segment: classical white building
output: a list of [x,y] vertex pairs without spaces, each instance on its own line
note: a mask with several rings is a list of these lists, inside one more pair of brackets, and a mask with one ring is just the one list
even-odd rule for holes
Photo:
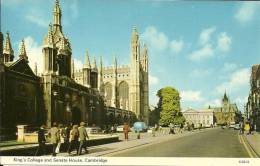
[[204,109],[198,110],[192,109],[188,109],[184,111],[183,110],[183,115],[188,123],[191,124],[193,123],[195,127],[199,127],[199,126],[201,123],[203,127],[209,127],[214,124],[214,117],[213,113],[214,109]]

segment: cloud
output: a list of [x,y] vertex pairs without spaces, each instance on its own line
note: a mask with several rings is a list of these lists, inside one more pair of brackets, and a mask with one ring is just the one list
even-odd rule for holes
[[208,28],[203,30],[202,31],[200,34],[199,38],[199,42],[202,46],[203,45],[207,44],[210,40],[212,33],[214,33],[216,29],[216,27],[210,27],[212,28]]
[[237,67],[237,65],[233,63],[227,63],[227,61],[224,65],[224,71],[232,71],[236,69]]
[[41,19],[43,18],[36,15],[30,14],[29,14],[25,16],[26,19],[31,22],[41,27],[44,27],[45,28],[49,25],[47,20]]
[[169,41],[167,36],[162,32],[157,31],[156,27],[150,26],[146,28],[144,33],[141,35],[144,40],[148,42],[151,46],[153,48],[160,51],[163,50],[165,50],[168,46]]
[[159,79],[155,76],[149,75],[149,85],[157,85],[159,83]]
[[223,32],[219,34],[218,38],[218,42],[217,49],[223,52],[226,52],[230,50],[230,48],[232,41],[230,36],[228,36],[226,32]]
[[242,3],[242,4],[237,11],[234,16],[236,20],[240,22],[241,23],[246,23],[253,20],[255,17],[257,10],[260,10],[260,3],[258,2],[246,2]]
[[206,44],[206,45],[199,49],[194,51],[189,55],[189,59],[193,61],[199,61],[203,59],[213,57],[214,55],[214,51],[211,44]]
[[216,87],[217,92],[221,94],[223,94],[227,89],[231,94],[231,92],[235,92],[239,90],[244,88],[249,85],[250,75],[250,69],[246,68],[242,68],[242,69],[237,70],[233,73],[232,74],[228,81],[223,83]]
[[37,65],[37,73],[43,73],[43,61],[42,46],[41,46],[30,36],[26,36],[28,37],[24,38],[25,44],[25,46],[29,62],[29,65],[34,72],[35,66],[36,63]]
[[169,50],[176,54],[177,54],[182,51],[185,45],[184,41],[182,39],[176,40],[170,40],[165,33],[159,31],[153,26],[149,26],[145,29],[144,33],[141,34],[141,39],[145,41],[153,51],[158,52],[169,51]]
[[199,91],[194,91],[190,90],[188,91],[182,91],[180,95],[181,96],[181,100],[184,101],[199,102],[204,100],[205,99],[201,96],[201,92]]
[[170,49],[175,53],[178,54],[181,50],[182,52],[183,46],[184,48],[184,44],[183,40],[175,40],[171,41],[170,45]]

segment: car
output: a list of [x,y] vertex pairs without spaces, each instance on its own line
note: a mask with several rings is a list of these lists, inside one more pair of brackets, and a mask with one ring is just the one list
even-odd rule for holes
[[137,132],[146,132],[148,130],[148,126],[144,123],[146,122],[135,122],[133,126],[134,131]]
[[239,124],[235,124],[234,129],[235,130],[240,130],[240,125]]
[[88,134],[97,134],[101,132],[102,131],[100,127],[86,127],[86,130]]
[[229,128],[234,128],[236,124],[234,123],[236,122],[231,122],[229,126]]
[[123,132],[123,127],[125,126],[121,125],[119,126],[117,126],[116,131],[119,132]]

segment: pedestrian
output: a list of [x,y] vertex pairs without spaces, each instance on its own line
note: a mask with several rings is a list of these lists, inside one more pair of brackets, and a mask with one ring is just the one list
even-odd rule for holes
[[246,122],[244,129],[246,132],[247,130],[247,136],[250,132],[250,127],[249,122]]
[[200,123],[199,130],[203,129],[202,128],[202,123]]
[[67,149],[68,150],[70,142],[69,144],[70,134],[70,132],[72,128],[72,124],[67,124],[66,129],[65,127],[65,132],[64,145],[64,149]]
[[78,127],[77,125],[73,125],[73,127],[71,131],[70,132],[70,140],[69,140],[70,142],[68,150],[68,154],[70,155],[72,150],[76,149],[77,151],[77,155],[78,153],[78,138],[79,136]]
[[244,132],[244,124],[241,120],[239,124],[240,134],[243,134]]
[[49,131],[49,135],[51,136],[52,150],[52,156],[56,156],[56,151],[57,145],[59,141],[59,130],[58,130],[56,122],[55,123],[54,121],[53,126]]
[[175,134],[174,130],[174,126],[171,122],[169,126],[170,129],[169,134]]
[[253,134],[254,128],[254,124],[252,120],[250,123],[250,134],[254,135]]
[[194,128],[194,123],[192,123],[191,125],[191,129],[193,132]]
[[64,149],[64,145],[66,134],[65,136],[66,132],[65,129],[62,124],[60,124],[58,125],[59,133],[59,141],[57,145],[56,152],[57,153],[58,153],[62,150]]
[[112,136],[115,130],[115,127],[112,123],[111,128],[111,134]]
[[45,125],[42,125],[38,131],[38,143],[39,145],[35,154],[35,156],[45,155],[46,153],[46,147],[45,142],[46,144],[45,131]]
[[83,148],[85,149],[85,153],[88,153],[87,146],[86,138],[89,139],[85,126],[85,124],[86,123],[82,122],[80,124],[79,130],[78,128],[79,134],[79,140],[80,142],[78,151],[78,155],[81,155],[82,149]]
[[128,141],[128,133],[130,129],[128,124],[125,122],[123,128],[124,136],[126,141]]
[[180,132],[181,134],[183,130],[183,126],[184,127],[182,123],[180,125]]

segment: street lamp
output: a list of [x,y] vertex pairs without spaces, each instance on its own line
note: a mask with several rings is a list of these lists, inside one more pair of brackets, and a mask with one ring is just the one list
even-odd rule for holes
[[54,111],[55,115],[54,113],[55,117],[54,115],[55,120],[57,120],[57,116],[56,118],[57,114],[57,101],[56,100],[58,96],[59,95],[57,91],[53,91],[54,101]]

